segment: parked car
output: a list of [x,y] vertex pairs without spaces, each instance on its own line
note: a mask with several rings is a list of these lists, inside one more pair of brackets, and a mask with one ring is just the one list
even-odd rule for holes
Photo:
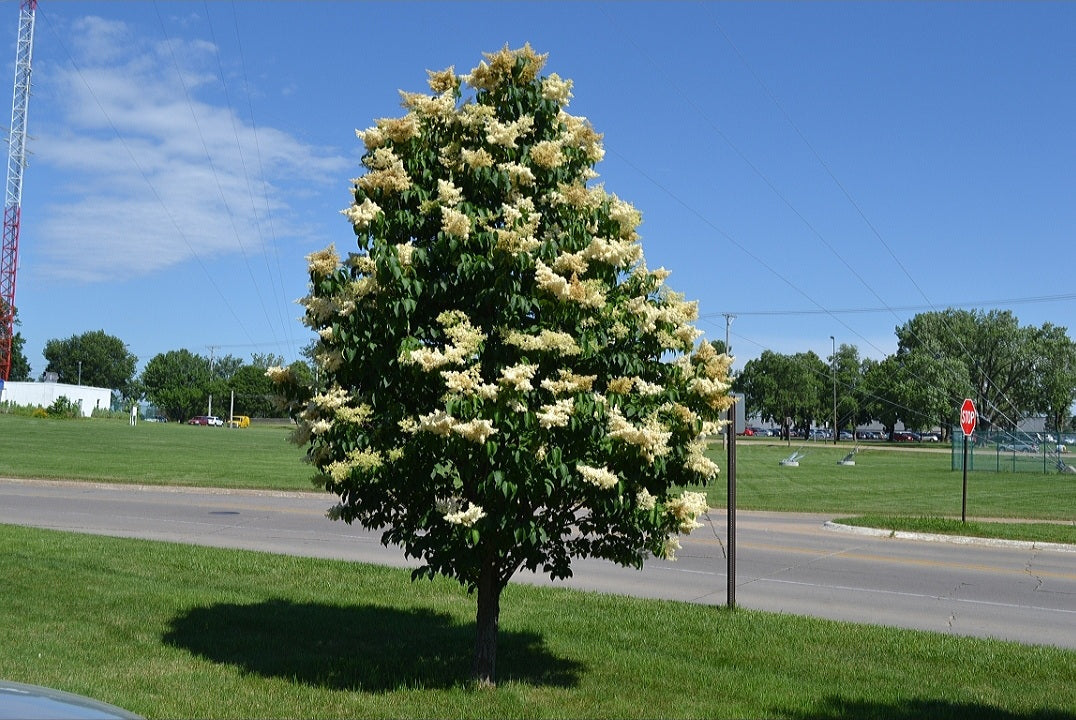
[[228,423],[230,427],[239,428],[247,428],[250,424],[250,420],[249,416],[241,415],[234,415]]
[[939,433],[933,432],[928,432],[920,434],[920,440],[923,442],[940,442],[941,438]]
[[842,430],[839,435],[840,440],[850,440],[854,439],[853,433],[849,432],[851,431]]
[[207,416],[207,425],[219,427],[223,427],[225,423],[223,419],[217,416]]
[[187,421],[187,424],[192,425],[208,425],[208,416],[201,415],[193,417]]
[[1002,452],[1014,452],[1037,453],[1039,449],[1037,445],[1031,443],[1016,441],[1005,443],[999,443],[998,450]]
[[918,433],[910,431],[894,431],[891,437],[894,442],[916,442],[920,441],[920,437]]

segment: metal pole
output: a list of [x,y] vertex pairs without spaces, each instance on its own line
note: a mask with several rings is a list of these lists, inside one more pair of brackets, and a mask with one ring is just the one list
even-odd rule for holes
[[729,441],[728,446],[727,475],[727,605],[730,609],[735,607],[736,545],[736,462],[735,403],[728,409],[728,419],[732,432],[728,433]]
[[962,502],[961,519],[962,523],[966,523],[966,511],[967,489],[968,455],[968,438],[965,433],[963,440],[963,477]]

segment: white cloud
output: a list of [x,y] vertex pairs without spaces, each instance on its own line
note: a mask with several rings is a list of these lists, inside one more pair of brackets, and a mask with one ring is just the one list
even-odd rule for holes
[[[203,261],[233,253],[260,254],[275,238],[294,237],[305,223],[287,201],[298,189],[324,185],[336,191],[350,164],[337,150],[312,146],[280,130],[253,124],[213,97],[222,97],[214,46],[202,40],[141,41],[126,24],[92,17],[78,21],[71,50],[74,63],[55,65],[47,76],[52,115],[35,118],[34,162],[63,177],[62,186],[51,188],[39,221],[39,246],[52,264],[54,277],[86,282],[145,275],[194,258]],[[228,87],[229,96],[245,98],[243,87]]]

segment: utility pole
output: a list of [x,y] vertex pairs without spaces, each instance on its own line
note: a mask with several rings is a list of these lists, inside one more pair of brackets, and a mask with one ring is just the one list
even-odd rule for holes
[[831,360],[831,374],[833,393],[833,422],[834,444],[838,444],[839,434],[837,426],[837,400],[836,377],[836,359],[835,337],[832,335],[830,336],[832,349]]
[[725,340],[725,353],[731,356],[732,355],[731,350],[729,332],[732,321],[737,317],[735,314],[725,313],[723,315],[726,321]]
[[[210,381],[212,382],[214,355],[215,351],[219,346],[215,345],[211,345],[206,347],[210,352],[210,362],[209,366],[210,376]],[[208,415],[212,416],[212,394],[210,393],[208,401]]]

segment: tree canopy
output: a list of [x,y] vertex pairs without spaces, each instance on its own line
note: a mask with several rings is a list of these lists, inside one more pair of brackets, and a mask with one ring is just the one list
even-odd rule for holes
[[[11,340],[9,373],[7,379],[14,382],[29,381],[32,373],[30,363],[24,352],[25,340],[20,331],[15,331]],[[14,308],[12,324],[14,328],[22,325],[18,315],[18,309]],[[4,307],[6,307],[6,301],[0,300]],[[5,332],[4,328],[0,328],[0,332]]]
[[[466,77],[449,70],[429,73],[431,94],[402,93],[406,116],[382,119],[360,135],[366,150],[347,216],[357,237],[356,251],[340,257],[333,247],[309,255],[310,295],[304,299],[306,323],[317,332],[318,385],[301,415],[296,437],[319,472],[317,482],[341,498],[330,517],[385,530],[382,541],[399,545],[423,563],[414,576],[451,575],[478,595],[475,676],[480,683],[493,683],[500,592],[520,567],[568,578],[573,557],[599,557],[638,567],[648,554],[673,557],[679,532],[690,530],[707,507],[704,494],[677,489],[712,478],[719,469],[705,455],[705,441],[731,402],[727,377],[730,359],[705,342],[695,347],[697,307],[666,287],[667,271],[646,268],[636,228],[642,219],[635,207],[589,182],[602,155],[601,137],[585,119],[565,113],[572,84],[556,75],[538,76],[545,59],[527,47],[490,54]],[[304,389],[286,369],[269,370],[292,400]]]
[[147,363],[141,374],[141,385],[147,398],[171,420],[182,421],[192,416],[206,413],[209,388],[212,378],[209,359],[184,349],[157,354]]
[[126,397],[132,395],[132,382],[135,376],[137,357],[130,353],[121,339],[99,330],[85,332],[64,340],[48,339],[42,352],[47,362],[45,372],[56,372],[61,382],[72,384],[80,382],[84,385],[113,389]]
[[[918,314],[897,329],[898,351],[882,360],[860,359],[856,346],[842,344],[831,359],[834,375],[827,366],[809,360],[808,354],[784,355],[765,350],[760,357],[747,363],[733,385],[744,394],[748,413],[781,425],[786,417],[804,428],[812,418],[827,419],[825,409],[832,403],[829,383],[836,379],[838,428],[880,422],[889,433],[900,423],[912,429],[949,428],[957,421],[957,408],[968,396],[975,401],[983,426],[1011,430],[1027,417],[1046,416],[1046,427],[1060,430],[1070,424],[1076,393],[1076,347],[1064,328],[1046,322],[1042,327],[1022,326],[1010,311],[984,311],[948,310]],[[810,412],[812,394],[821,387],[822,395]]]

